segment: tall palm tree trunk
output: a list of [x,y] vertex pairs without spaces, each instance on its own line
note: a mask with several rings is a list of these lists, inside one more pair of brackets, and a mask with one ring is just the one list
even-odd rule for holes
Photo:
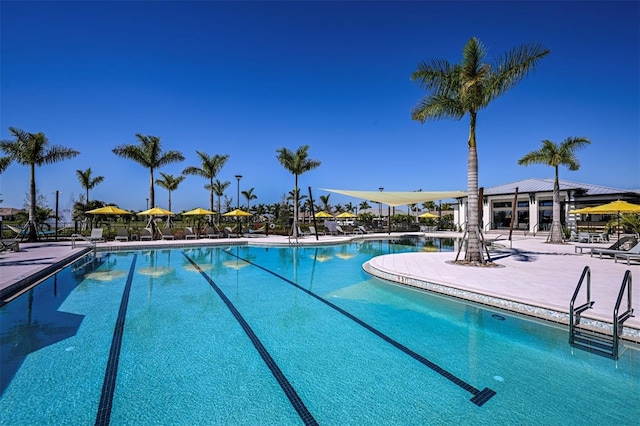
[[153,168],[150,168],[150,185],[149,192],[150,208],[154,208],[155,206],[155,202],[154,181],[154,177]]
[[555,168],[555,175],[553,195],[552,225],[550,233],[550,243],[562,243],[562,230],[560,218],[560,199],[559,192],[560,194],[559,183],[559,174],[558,165]]
[[298,236],[298,231],[297,233],[298,225],[298,176],[296,173],[295,177],[294,196],[294,213],[293,228],[292,233],[295,238],[299,237]]
[[36,225],[36,193],[35,170],[35,165],[31,163],[30,172],[30,197],[29,220],[28,226],[29,228],[29,241],[34,242],[38,240],[38,237]]
[[476,112],[470,112],[470,129],[468,145],[469,149],[468,156],[468,168],[467,172],[468,182],[467,231],[468,244],[465,254],[465,260],[469,262],[482,262],[483,260],[481,243],[479,239],[478,208],[478,162],[475,131],[476,129]]

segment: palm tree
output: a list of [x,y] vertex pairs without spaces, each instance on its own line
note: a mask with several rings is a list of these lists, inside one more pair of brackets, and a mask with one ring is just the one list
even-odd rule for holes
[[1,174],[7,169],[11,162],[11,157],[0,157],[0,174]]
[[295,193],[294,207],[293,236],[297,238],[298,218],[298,176],[304,173],[320,166],[321,162],[319,161],[308,158],[308,151],[310,147],[307,145],[303,145],[298,148],[295,153],[284,147],[275,151],[279,154],[277,158],[283,167],[295,176],[295,185],[294,189]]
[[320,195],[319,198],[322,208],[322,210],[327,212],[328,213],[332,212],[331,211],[330,197],[331,193],[326,195]]
[[209,184],[205,188],[209,190],[210,198],[209,210],[213,210],[214,192],[214,188],[213,181],[224,165],[229,157],[229,155],[219,155],[217,154],[212,157],[205,153],[196,150],[196,154],[200,157],[201,163],[201,167],[190,166],[184,169],[182,173],[186,175],[194,175],[209,179]]
[[370,209],[371,207],[367,201],[365,200],[361,202],[360,201],[359,207],[360,211]]
[[182,175],[176,177],[171,174],[167,174],[160,172],[162,179],[158,179],[154,182],[168,191],[168,210],[171,211],[171,195],[172,191],[176,191],[180,184],[180,183],[184,181],[186,177]]
[[257,195],[253,194],[253,192],[255,188],[250,188],[249,190],[241,191],[241,194],[246,198],[247,202],[247,212],[251,211],[250,210],[250,201],[256,199],[257,199]]
[[568,137],[559,145],[549,140],[543,140],[541,149],[530,152],[517,161],[519,165],[543,164],[554,167],[555,171],[554,187],[553,192],[553,213],[552,224],[549,239],[549,243],[560,244],[563,242],[561,222],[560,223],[559,176],[559,165],[565,166],[571,171],[578,170],[580,166],[575,153],[576,150],[592,142],[584,137]]
[[132,160],[150,170],[149,193],[150,206],[155,208],[154,175],[154,170],[169,164],[183,161],[184,157],[181,152],[172,150],[164,153],[161,148],[161,142],[159,137],[148,135],[136,134],[136,137],[139,141],[139,145],[121,145],[113,149],[112,152],[120,157]]
[[10,127],[9,130],[16,140],[6,140],[0,141],[0,149],[13,161],[30,167],[30,185],[29,228],[29,241],[37,241],[38,237],[37,230],[36,207],[36,190],[35,167],[59,162],[63,160],[72,158],[80,154],[79,152],[70,148],[59,146],[49,146],[48,138],[42,133],[29,133],[16,128]]
[[104,180],[104,176],[97,176],[94,178],[91,177],[92,171],[90,167],[84,171],[80,170],[76,170],[76,174],[81,185],[86,191],[86,202],[89,203],[89,190],[94,188],[98,184]]
[[[220,221],[221,209],[220,211],[221,205],[220,199],[224,194],[224,192],[229,185],[231,185],[229,181],[222,182],[216,179],[211,186],[207,185],[205,188],[213,191],[218,198],[218,202],[217,204],[218,208],[217,210],[218,214],[218,218],[217,222],[219,226]],[[212,205],[210,210],[213,210]]]
[[411,79],[428,92],[413,108],[411,113],[412,119],[423,123],[428,120],[451,118],[459,120],[469,113],[470,120],[468,144],[468,167],[467,174],[468,196],[468,213],[467,217],[468,243],[464,260],[471,263],[484,262],[480,240],[481,230],[478,225],[478,164],[476,138],[476,124],[478,111],[485,108],[493,101],[514,87],[532,71],[540,60],[549,54],[549,50],[538,44],[523,45],[506,53],[493,64],[486,63],[487,51],[478,39],[472,37],[464,47],[462,61],[457,64],[450,64],[447,60],[437,59],[420,63],[416,71],[411,75]]

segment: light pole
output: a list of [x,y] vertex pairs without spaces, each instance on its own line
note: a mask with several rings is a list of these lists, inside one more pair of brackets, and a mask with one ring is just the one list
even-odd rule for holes
[[58,241],[58,214],[59,198],[59,194],[62,192],[58,190],[55,191],[56,197],[55,217],[55,241]]
[[[381,218],[382,213],[381,202],[379,202],[379,219],[378,226],[382,227],[382,216]],[[383,187],[379,187],[379,191],[381,192],[385,189]]]
[[[236,175],[235,177],[237,180],[237,208],[239,211],[240,189],[240,180],[242,177],[242,175]],[[241,232],[241,227],[240,216],[237,216],[238,224],[238,234],[242,233]]]

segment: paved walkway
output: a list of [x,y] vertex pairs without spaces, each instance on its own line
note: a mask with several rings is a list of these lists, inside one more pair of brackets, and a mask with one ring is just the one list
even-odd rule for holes
[[[513,241],[503,240],[497,242],[492,253],[493,260],[501,267],[473,267],[454,265],[447,262],[455,259],[456,253],[411,253],[384,255],[373,259],[364,267],[371,273],[384,279],[425,288],[452,296],[566,324],[570,300],[585,265],[591,268],[591,295],[596,305],[583,316],[610,324],[615,303],[625,271],[630,270],[635,277],[636,287],[640,281],[640,265],[616,263],[610,258],[599,259],[588,254],[575,254],[574,244],[556,245],[547,244],[542,237],[514,236]],[[72,248],[70,242],[43,242],[39,243],[22,243],[20,253],[6,252],[0,254],[0,292],[6,292],[9,287],[19,285],[34,276],[41,278],[49,272],[89,250],[85,242]],[[158,247],[181,247],[199,245],[248,243],[252,244],[289,245],[289,238],[280,236],[231,238],[215,240],[189,240],[141,242],[117,242],[97,243],[98,250],[136,249]],[[625,322],[625,337],[640,342],[640,291],[636,288],[632,301],[639,315]],[[332,244],[352,238],[341,236],[320,236],[319,244]],[[300,244],[317,244],[316,238],[307,236],[298,240]],[[460,233],[440,233],[433,236],[460,238]],[[582,304],[586,297],[585,288],[578,299],[578,304]],[[621,310],[626,310],[626,294]],[[592,247],[606,247],[602,243]],[[376,238],[374,234],[366,238]]]

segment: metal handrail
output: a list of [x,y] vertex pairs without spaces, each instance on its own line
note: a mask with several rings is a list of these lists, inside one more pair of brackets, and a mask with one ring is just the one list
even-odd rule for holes
[[[631,271],[627,270],[625,273],[613,313],[613,355],[614,359],[618,359],[619,353],[619,337],[622,333],[623,324],[626,319],[633,316],[632,299],[632,280]],[[627,290],[627,310],[622,315],[618,315],[619,310],[625,290]]]
[[538,226],[539,228],[539,223],[536,223],[533,228],[532,231],[533,236],[536,236],[536,233],[539,231]]
[[72,250],[76,245],[76,239],[83,240],[83,241],[88,243],[92,246],[92,250],[95,252],[96,251],[97,243],[85,237],[80,234],[72,234],[71,237],[72,242],[71,246]]
[[[580,314],[584,311],[592,307],[595,302],[591,300],[591,292],[590,288],[591,280],[590,266],[585,266],[575,290],[570,303],[570,343],[573,343],[575,335],[574,329],[576,325],[580,323]],[[586,303],[576,308],[573,307],[577,298],[585,277],[587,281],[587,286]]]

